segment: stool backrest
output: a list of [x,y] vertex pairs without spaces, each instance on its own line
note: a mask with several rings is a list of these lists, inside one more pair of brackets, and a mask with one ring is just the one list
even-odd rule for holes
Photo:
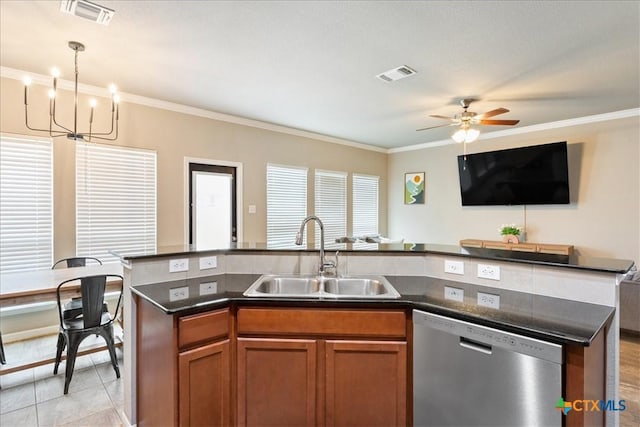
[[64,263],[67,268],[80,267],[86,266],[88,260],[94,261],[101,265],[103,264],[99,259],[92,257],[73,257],[61,259],[57,261],[52,265],[51,269],[53,269],[57,266]]
[[80,288],[82,304],[82,312],[83,328],[93,328],[101,325],[103,312],[104,296],[108,277],[117,278],[120,280],[120,292],[114,314],[110,321],[112,321],[119,309],[122,297],[122,283],[123,277],[119,275],[104,274],[100,275],[86,276],[67,280],[59,284],[57,288],[57,297],[58,309],[60,317],[60,325],[64,327],[62,312],[62,304],[60,298],[61,287],[70,282],[80,280]]

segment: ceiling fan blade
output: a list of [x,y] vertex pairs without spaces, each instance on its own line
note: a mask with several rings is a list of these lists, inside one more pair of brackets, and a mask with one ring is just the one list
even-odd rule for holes
[[519,123],[519,120],[480,120],[479,123],[481,125],[515,125]]
[[430,115],[430,117],[443,119],[448,120],[453,120],[453,118],[452,117],[448,117],[440,115]]
[[480,115],[482,119],[492,117],[497,115],[506,113],[510,111],[510,110],[503,108],[499,108],[484,113]]
[[443,127],[453,126],[457,124],[444,124],[442,125],[433,126],[419,129],[415,130],[417,131],[421,131],[438,128]]

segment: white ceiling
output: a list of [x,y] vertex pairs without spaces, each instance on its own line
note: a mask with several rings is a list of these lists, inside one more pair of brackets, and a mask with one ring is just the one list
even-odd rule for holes
[[[456,102],[463,97],[478,98],[470,110],[480,113],[502,106],[512,111],[495,119],[520,119],[519,127],[626,110],[640,107],[640,1],[185,1],[95,1],[117,12],[109,27],[59,12],[59,1],[0,1],[0,66],[46,75],[54,64],[62,70],[62,78],[73,80],[73,52],[66,46],[69,40],[81,41],[88,49],[80,55],[80,82],[101,87],[115,81],[122,92],[290,127],[380,147],[403,147],[447,139],[454,129],[448,127],[420,132],[416,129],[445,123],[428,114],[451,116],[461,110]],[[414,76],[387,84],[374,75],[405,64],[419,72]],[[483,126],[483,133],[509,128],[502,126]]]

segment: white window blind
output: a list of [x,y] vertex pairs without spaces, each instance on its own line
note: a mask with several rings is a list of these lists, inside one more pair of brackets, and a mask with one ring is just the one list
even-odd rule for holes
[[352,178],[353,182],[352,188],[353,194],[353,235],[358,236],[373,235],[378,234],[379,185],[379,177],[375,176],[359,175],[354,174]]
[[[325,238],[325,243],[334,243],[335,239],[346,236],[347,231],[346,222],[347,214],[346,210],[347,198],[347,192],[346,188],[347,178],[347,174],[342,172],[338,172],[315,170],[315,214],[323,222]],[[319,247],[320,239],[320,229],[316,223],[315,239],[316,247]]]
[[296,234],[301,223],[307,215],[307,168],[302,168],[267,164],[267,248],[294,248]]
[[78,256],[94,256],[107,263],[118,259],[108,252],[114,250],[121,253],[147,253],[156,249],[156,152],[78,142],[76,146],[76,251]]
[[48,140],[26,139],[0,136],[0,273],[6,273],[50,268],[52,264],[53,232],[52,143]]

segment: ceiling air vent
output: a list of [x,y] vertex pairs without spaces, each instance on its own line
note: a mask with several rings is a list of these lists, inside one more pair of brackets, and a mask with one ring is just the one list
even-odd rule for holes
[[378,78],[384,81],[389,82],[399,80],[406,77],[416,74],[417,72],[411,68],[403,64],[402,66],[389,70],[376,76]]
[[103,25],[108,25],[115,13],[115,11],[88,1],[86,0],[61,0],[60,5],[60,10],[63,12],[84,18]]

